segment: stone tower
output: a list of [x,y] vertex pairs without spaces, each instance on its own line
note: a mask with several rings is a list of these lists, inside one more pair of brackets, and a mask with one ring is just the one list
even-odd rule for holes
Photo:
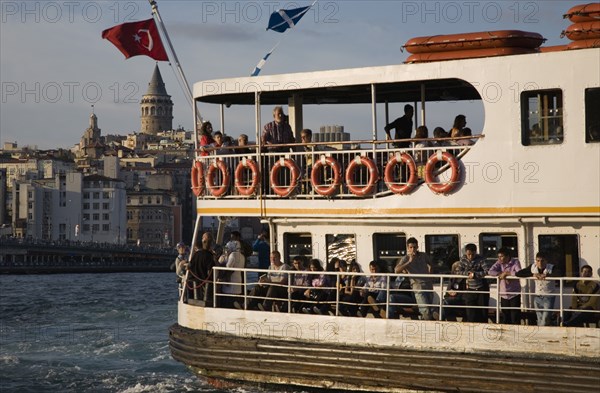
[[98,118],[92,110],[89,120],[89,127],[85,131],[80,141],[80,148],[82,151],[88,146],[100,141],[101,131],[98,127]]
[[141,128],[140,132],[144,134],[155,135],[160,131],[172,130],[172,119],[173,103],[170,95],[168,95],[159,69],[156,63],[152,78],[148,86],[148,90],[141,100]]

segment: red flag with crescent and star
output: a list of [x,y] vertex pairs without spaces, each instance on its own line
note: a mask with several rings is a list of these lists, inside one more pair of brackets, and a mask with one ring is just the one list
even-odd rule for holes
[[102,31],[102,38],[108,40],[112,43],[128,58],[139,55],[146,55],[157,61],[169,61],[168,57],[159,35],[154,19],[150,19],[136,22],[125,23]]

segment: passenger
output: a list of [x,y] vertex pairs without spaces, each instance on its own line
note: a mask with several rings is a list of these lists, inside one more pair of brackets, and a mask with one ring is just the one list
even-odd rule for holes
[[[323,303],[328,300],[329,286],[329,277],[324,274],[308,274],[311,285],[311,288],[305,290],[304,295],[305,299],[310,302],[310,306],[302,309],[303,313],[308,313],[323,314],[327,313],[329,307],[327,303]],[[324,272],[324,270],[319,259],[311,259],[309,263],[309,271],[314,273],[317,272]]]
[[[465,302],[464,298],[466,287],[466,279],[462,277],[454,277],[449,280],[447,290],[444,296],[443,305],[452,307],[442,307],[442,315],[440,316],[440,320],[451,321],[457,321],[457,317],[461,315],[464,319],[464,308],[455,306],[464,306]],[[451,266],[451,273],[455,275],[459,275],[461,262],[457,261]]]
[[[304,293],[311,285],[309,276],[305,273],[306,269],[304,256],[296,255],[292,260],[292,268],[297,272],[292,275],[292,285],[289,290],[289,296],[290,294],[292,312],[297,313],[301,312],[303,307],[308,307],[309,305],[303,301],[304,299]],[[285,301],[281,310],[287,313],[287,303]]]
[[241,234],[239,231],[232,231],[230,234],[230,240],[234,241],[238,241],[240,243],[241,251],[241,252],[244,257],[244,261],[246,262],[246,259],[252,255],[253,251],[252,246],[247,242],[242,239]]
[[213,129],[212,124],[208,121],[202,124],[200,131],[200,135],[199,144],[201,152],[201,156],[208,156],[209,152],[206,148],[210,148],[215,141],[212,135]]
[[425,178],[425,166],[427,162],[430,152],[427,150],[422,150],[426,148],[431,147],[431,143],[425,139],[429,138],[428,137],[428,130],[426,126],[419,126],[415,133],[415,139],[421,139],[423,140],[414,143],[414,148],[417,149],[414,153],[414,157],[415,163],[417,167],[417,171],[419,178]]
[[252,246],[253,251],[258,253],[259,269],[268,269],[270,265],[269,257],[270,253],[270,246],[268,240],[267,240],[269,235],[267,231],[263,229],[254,242]]
[[521,287],[519,279],[507,279],[506,276],[515,276],[517,272],[522,269],[520,262],[517,258],[511,258],[511,254],[508,248],[503,247],[498,250],[498,259],[496,263],[490,267],[488,274],[499,278],[499,290],[501,305],[502,323],[507,324],[521,324],[521,294],[520,296]]
[[551,326],[551,311],[553,308],[555,298],[556,288],[555,281],[551,280],[546,280],[546,277],[560,277],[562,274],[558,268],[552,264],[548,263],[548,258],[546,252],[538,252],[536,255],[535,263],[517,272],[515,275],[519,277],[535,277],[535,290],[534,305],[536,310],[537,322],[538,326]]
[[484,278],[487,274],[488,269],[484,258],[477,254],[477,246],[471,242],[465,246],[465,253],[460,260],[459,273],[464,276],[468,277],[466,281],[466,288],[468,292],[464,294],[465,305],[467,306],[466,311],[466,321],[471,322],[488,323],[488,311],[490,294],[489,293],[489,286],[487,280]]
[[[398,118],[391,123],[385,126],[384,129],[387,135],[387,139],[391,139],[390,132],[391,129],[395,129],[394,140],[405,139],[410,139],[412,134],[413,127],[413,123],[412,118],[414,113],[414,109],[411,105],[407,104],[404,107],[404,116]],[[393,146],[397,148],[409,148],[409,142],[405,142],[394,142]]]
[[[425,253],[418,251],[418,242],[413,236],[407,240],[407,255],[400,259],[395,268],[395,273],[400,274],[405,271],[411,274],[425,275],[431,272],[432,263],[430,257]],[[434,316],[431,307],[433,296],[432,292],[433,288],[432,282],[429,278],[421,277],[410,278],[411,285],[423,320],[433,320]]]
[[463,136],[462,132],[465,127],[467,123],[465,115],[460,114],[456,116],[454,121],[453,126],[450,132],[450,137],[454,138],[455,137]]
[[[474,144],[473,140],[469,139],[461,139],[457,141],[457,144],[463,146],[469,146]],[[461,131],[461,136],[472,136],[472,132],[470,128],[466,127]]]
[[[291,270],[291,267],[281,261],[281,254],[276,250],[270,253],[270,260],[269,273],[264,275],[259,278],[259,284],[255,286],[250,295],[255,298],[250,300],[248,308],[253,309],[257,308],[263,311],[267,310],[271,311],[273,307],[273,303],[274,299],[282,299],[287,298],[287,290],[286,286],[288,282],[288,273],[284,272]],[[261,303],[260,298],[267,297]]]
[[[241,245],[239,241],[235,240],[231,240],[224,246],[224,253],[220,261],[220,266],[224,267],[241,269],[244,268],[245,259],[241,251]],[[224,294],[233,295],[240,295],[243,293],[242,276],[242,271],[219,271],[218,281],[223,283],[220,286],[220,292]],[[220,298],[220,307],[233,308],[236,301],[241,300],[236,296],[226,296]]]
[[295,142],[291,127],[286,120],[281,106],[276,106],[273,110],[273,116],[274,120],[265,125],[261,136],[261,143],[266,150],[270,152],[283,152],[290,151],[290,149],[281,146],[277,147],[270,147],[269,145],[274,145],[286,144]]
[[[393,287],[390,291],[389,300],[389,307],[387,315],[383,309],[380,315],[384,318],[397,319],[403,313],[402,310],[410,306],[409,305],[415,304],[415,298],[409,280],[406,276],[398,276],[393,283]],[[403,274],[407,273],[405,270]]]
[[[448,133],[441,127],[436,127],[433,132],[433,137],[437,139],[440,138],[448,138]],[[433,142],[433,146],[439,147],[448,145],[446,141],[437,141],[437,140]]]
[[185,276],[188,265],[187,257],[188,255],[188,249],[185,243],[181,242],[177,244],[176,248],[178,252],[178,256],[176,257],[175,264],[175,269],[177,277],[177,282],[180,283],[182,282]]
[[362,301],[362,304],[359,311],[357,312],[357,316],[362,317],[366,317],[369,312],[372,312],[375,317],[377,318],[381,317],[381,308],[377,303],[377,299],[383,291],[384,300],[387,286],[387,281],[385,276],[378,276],[374,274],[381,273],[381,264],[377,261],[370,261],[369,268],[372,275],[368,276],[360,293]]
[[[348,316],[356,316],[358,309],[358,304],[362,301],[360,293],[366,282],[365,278],[360,275],[348,275],[343,282],[342,292],[340,295],[340,310],[338,314]],[[354,273],[361,273],[360,265],[353,261],[347,268],[348,271]]]
[[188,288],[192,293],[201,290],[199,300],[203,300],[207,306],[212,306],[213,296],[213,268],[215,265],[215,255],[213,249],[213,238],[211,232],[204,232],[201,238],[201,244],[198,250],[193,255],[189,264],[189,270],[192,277],[192,285],[188,284]]
[[220,131],[216,131],[213,136],[214,140],[213,145],[212,143],[211,147],[216,150],[212,150],[216,153],[214,154],[225,154],[225,150],[220,148],[224,146],[224,139],[223,135]]
[[300,141],[305,144],[298,149],[306,154],[300,156],[300,163],[301,177],[306,181],[302,183],[308,188],[304,192],[309,192],[308,187],[310,187],[310,178],[313,165],[315,159],[318,159],[318,156],[315,156],[315,152],[317,152],[321,150],[318,145],[307,145],[312,143],[312,130],[308,129],[303,129],[300,133]]
[[[570,308],[573,310],[594,310],[598,311],[600,308],[600,283],[597,281],[593,281],[579,280],[575,286],[572,298],[572,303]],[[598,313],[588,312],[566,312],[564,326],[582,326],[586,323],[593,322],[598,319]],[[593,272],[591,266],[587,265],[580,268],[580,275],[584,278],[588,278],[593,276]]]
[[248,136],[245,134],[240,134],[240,135],[237,140],[237,148],[234,153],[246,155],[253,153],[251,149],[247,147],[248,145]]

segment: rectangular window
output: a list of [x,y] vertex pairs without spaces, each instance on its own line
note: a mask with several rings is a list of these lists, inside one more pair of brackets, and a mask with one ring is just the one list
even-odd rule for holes
[[85,199],[89,199],[90,197],[90,193],[88,192],[84,192],[83,194],[83,198]]
[[98,232],[100,229],[100,225],[98,224],[92,224],[92,231],[94,232]]
[[534,145],[539,145],[558,144],[562,143],[564,138],[563,127],[563,115],[562,92],[559,88],[550,90],[532,91],[525,91],[521,93],[522,144],[525,146]]
[[94,213],[93,215],[93,219],[94,221],[98,221],[100,216],[98,213]]
[[103,195],[103,199],[108,199],[110,198],[109,193],[110,192],[103,192],[102,195]]
[[98,192],[94,192],[93,194],[93,198],[96,199],[100,199],[100,193]]
[[354,234],[327,234],[326,238],[327,261],[324,261],[325,266],[332,258],[336,257],[347,262],[356,261],[356,240]]
[[398,259],[406,255],[406,235],[403,233],[373,233],[373,241],[374,259],[379,259],[385,261],[388,268],[388,272],[392,272],[396,264]]
[[[479,254],[485,258],[490,268],[497,260],[497,253],[500,248],[504,247],[509,249],[512,257],[518,258],[518,239],[516,234],[512,233],[481,233],[479,237]],[[526,267],[522,265],[523,268]]]
[[93,203],[93,209],[95,210],[99,210],[100,206],[100,204],[98,203]]
[[83,220],[89,220],[90,218],[90,214],[86,214],[88,213],[84,214],[83,215]]
[[103,213],[102,216],[103,221],[108,221],[109,219],[109,214],[107,213]]
[[102,209],[105,210],[109,210],[110,208],[110,204],[108,203],[103,203],[102,205]]
[[600,88],[590,88],[585,90],[585,126],[587,131],[586,134],[586,143],[600,143],[600,111],[597,109],[600,108]]
[[579,262],[578,239],[578,235],[539,235],[538,239],[539,243],[539,250],[548,254],[548,262],[558,267],[562,272],[565,277],[579,277]]
[[83,203],[83,209],[90,209],[90,204],[88,203]]
[[110,224],[102,224],[102,231],[106,232],[110,231]]
[[459,235],[425,235],[425,251],[431,259],[432,263],[432,273],[437,274],[446,274],[450,273],[452,264],[459,260]]
[[312,238],[310,233],[284,233],[284,250],[285,254],[282,260],[287,263],[291,263],[291,259],[295,256],[300,255],[304,256],[307,260],[312,258]]

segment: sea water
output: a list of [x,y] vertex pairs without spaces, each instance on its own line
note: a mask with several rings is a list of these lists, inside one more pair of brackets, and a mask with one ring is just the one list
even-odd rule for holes
[[[125,392],[224,392],[215,389],[193,375],[184,365],[172,360],[168,345],[168,327],[177,320],[177,285],[174,273],[117,273],[109,274],[0,275],[0,392]],[[246,392],[250,390],[237,389],[233,392]]]

